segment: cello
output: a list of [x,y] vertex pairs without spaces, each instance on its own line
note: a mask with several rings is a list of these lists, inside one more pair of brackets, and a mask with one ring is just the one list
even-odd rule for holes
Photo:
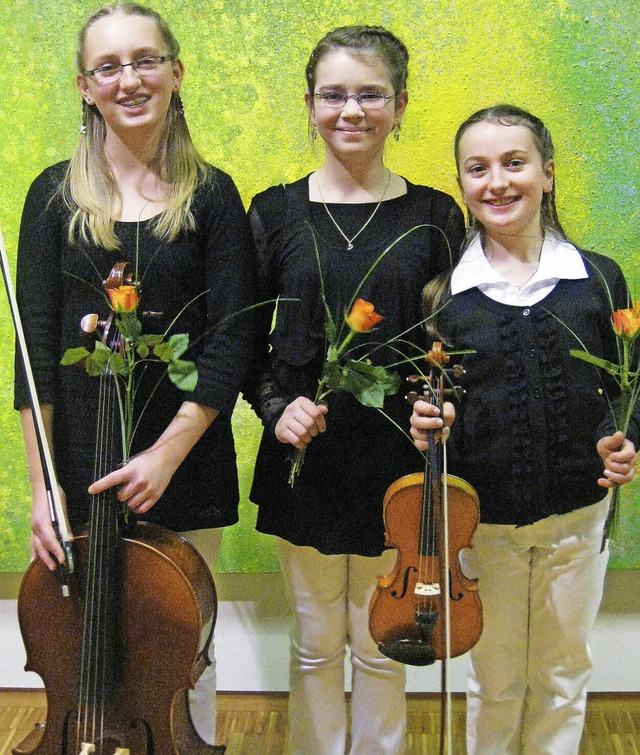
[[[215,585],[205,561],[184,538],[162,527],[142,522],[126,522],[113,490],[91,497],[89,531],[72,537],[73,572],[66,577],[67,589],[61,592],[55,575],[39,560],[31,562],[24,575],[18,597],[18,618],[27,654],[26,668],[41,675],[47,695],[47,717],[13,751],[13,755],[207,755],[225,750],[206,743],[197,734],[188,709],[188,693],[210,661],[209,652],[217,611]],[[101,475],[115,467],[116,402],[112,375],[104,373],[101,382],[96,449],[96,475]],[[109,288],[132,282],[125,263],[117,263],[104,285]],[[120,348],[112,314],[102,325],[105,341],[112,349]],[[21,353],[26,372],[31,372],[26,349]]]
[[[406,475],[393,483],[386,492],[383,505],[386,545],[399,551],[393,573],[379,577],[369,608],[369,630],[382,655],[405,664],[423,666],[442,660],[442,687],[441,752],[444,752],[445,719],[450,716],[446,661],[467,652],[478,640],[482,632],[482,609],[476,580],[465,576],[460,563],[460,551],[471,546],[471,540],[479,520],[479,502],[476,492],[466,481],[446,473],[445,443],[436,442],[435,433],[430,431],[425,472]],[[449,358],[439,342],[435,342],[426,359],[432,367],[424,387],[425,398],[441,408],[444,399],[457,392],[457,388],[445,387],[445,379],[460,378],[462,367],[445,368]],[[412,390],[407,397],[411,403],[418,398],[418,393]],[[421,376],[409,377],[411,383],[425,382]],[[450,718],[447,723],[450,753]]]

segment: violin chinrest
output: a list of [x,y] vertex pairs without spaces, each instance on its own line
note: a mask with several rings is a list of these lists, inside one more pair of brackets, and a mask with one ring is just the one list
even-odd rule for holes
[[417,639],[408,639],[410,638],[393,641],[389,643],[379,643],[378,647],[381,653],[387,657],[398,662],[414,666],[425,666],[433,664],[436,659],[436,655],[433,645],[427,642]]

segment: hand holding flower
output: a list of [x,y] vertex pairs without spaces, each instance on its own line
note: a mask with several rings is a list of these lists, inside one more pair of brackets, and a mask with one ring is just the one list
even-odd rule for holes
[[[635,448],[626,438],[632,415],[640,394],[640,372],[638,360],[637,346],[640,333],[640,302],[636,301],[630,308],[611,311],[611,326],[616,338],[618,357],[617,363],[593,355],[585,350],[570,350],[571,355],[595,366],[611,376],[617,384],[620,395],[615,403],[609,399],[617,432],[613,435],[601,439],[598,444],[598,451],[605,464],[604,476],[598,481],[601,486],[614,488],[609,514],[605,525],[604,538],[616,539],[619,528],[619,490],[617,486],[631,480],[635,471]],[[611,439],[616,439],[618,443],[616,447]],[[631,459],[634,459],[633,465],[628,466]]]
[[286,407],[276,426],[275,431],[276,438],[282,443],[288,443],[299,449],[303,449],[320,433],[325,431],[326,427],[324,416],[328,411],[328,407],[323,403],[317,404],[303,396],[297,398]]
[[355,359],[348,347],[356,334],[368,332],[384,318],[374,311],[374,304],[355,297],[349,312],[343,319],[348,328],[346,335],[342,338],[342,326],[336,327],[323,295],[326,317],[325,328],[328,347],[322,374],[313,403],[305,397],[299,397],[287,406],[276,426],[276,436],[282,443],[290,443],[296,447],[289,476],[289,484],[293,485],[301,470],[307,445],[317,434],[325,429],[324,415],[329,410],[321,403],[332,391],[345,391],[351,393],[362,405],[374,408],[383,408],[385,396],[394,394],[399,389],[400,381],[399,375],[382,366],[373,365],[366,354]]
[[637,453],[633,443],[624,437],[622,431],[617,431],[614,435],[601,438],[597,445],[598,452],[604,463],[604,477],[598,481],[601,486],[610,488],[619,485],[625,484],[631,481],[635,474],[637,459]]

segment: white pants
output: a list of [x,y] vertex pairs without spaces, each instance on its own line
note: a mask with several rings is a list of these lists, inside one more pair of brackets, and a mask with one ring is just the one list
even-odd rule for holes
[[350,647],[352,672],[351,727],[351,755],[400,755],[405,752],[406,715],[404,666],[381,655],[368,631],[368,608],[376,583],[376,576],[391,573],[397,554],[392,550],[375,559],[352,555],[323,555],[313,548],[296,546],[277,538],[279,557],[288,597],[293,611],[291,647],[289,721],[289,743],[291,755],[344,755],[347,741],[347,708],[345,700],[344,659],[346,645]]
[[[216,666],[214,641],[212,641],[209,651],[211,664],[205,668],[198,681],[194,690],[189,690],[189,703],[191,715],[197,732],[204,741],[210,744],[215,744],[216,722]],[[206,562],[213,576],[221,546],[223,528],[211,528],[182,532],[181,535],[196,548]]]
[[483,606],[484,628],[481,639],[471,651],[467,700],[467,745],[469,755],[577,755],[583,729],[586,703],[586,687],[592,667],[588,641],[600,604],[609,548],[601,552],[603,527],[608,508],[608,498],[599,503],[562,515],[550,517],[525,527],[480,524],[473,539],[473,548],[465,554],[465,573],[479,578],[479,591]]

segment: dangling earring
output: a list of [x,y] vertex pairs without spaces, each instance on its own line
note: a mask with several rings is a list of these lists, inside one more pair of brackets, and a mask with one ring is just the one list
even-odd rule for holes
[[317,128],[315,124],[312,125],[311,134],[311,139],[315,141],[317,139],[318,131],[317,133]]
[[82,120],[81,125],[79,130],[81,135],[86,135],[87,131],[87,115],[89,106],[86,100],[82,99]]
[[394,130],[394,137],[395,141],[399,141],[400,137],[400,125],[397,125]]

